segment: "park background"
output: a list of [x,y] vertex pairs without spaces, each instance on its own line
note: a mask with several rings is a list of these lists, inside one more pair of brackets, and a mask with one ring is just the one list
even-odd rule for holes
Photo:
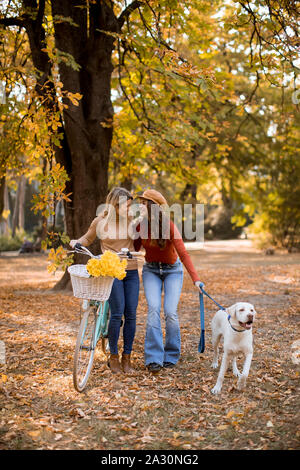
[[[7,348],[0,375],[0,442],[1,448],[69,448],[138,449],[249,448],[284,449],[297,447],[296,421],[299,350],[297,332],[299,319],[300,193],[298,55],[299,37],[296,1],[159,1],[41,0],[3,1],[0,10],[0,228],[1,338]],[[162,192],[170,204],[205,204],[204,246],[185,244],[210,294],[226,307],[238,300],[252,301],[258,312],[255,356],[246,391],[239,393],[229,372],[224,385],[225,401],[209,395],[217,375],[210,368],[209,320],[216,308],[206,302],[207,348],[203,357],[196,352],[199,333],[199,298],[186,273],[179,311],[182,328],[182,359],[177,370],[149,378],[143,365],[143,337],[147,310],[141,288],[136,349],[137,376],[112,379],[103,357],[99,356],[87,393],[79,397],[71,385],[72,352],[78,327],[78,301],[71,296],[69,279],[62,269],[53,276],[47,272],[49,250],[68,246],[68,240],[80,237],[86,230],[112,186],[123,186],[137,194],[152,186]],[[63,268],[69,260],[58,251],[56,266]],[[31,242],[29,254],[18,253],[25,240]],[[91,251],[100,250],[97,241]]]

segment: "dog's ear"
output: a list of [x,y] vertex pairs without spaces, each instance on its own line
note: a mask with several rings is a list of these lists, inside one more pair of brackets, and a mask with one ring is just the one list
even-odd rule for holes
[[238,304],[235,304],[231,306],[226,309],[227,313],[232,317],[235,317],[236,315],[236,305]]

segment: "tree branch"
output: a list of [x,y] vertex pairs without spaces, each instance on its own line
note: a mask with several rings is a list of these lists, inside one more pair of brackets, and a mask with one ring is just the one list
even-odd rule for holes
[[9,26],[24,26],[24,21],[22,17],[7,17],[5,18],[0,18],[0,25],[2,25],[6,27]]
[[134,0],[132,3],[125,8],[118,18],[118,21],[120,29],[121,29],[125,22],[129,17],[132,12],[136,9],[140,7],[143,3],[142,1]]
[[44,17],[45,7],[45,0],[40,0],[39,3],[38,11],[36,20],[39,27],[42,25],[43,17]]

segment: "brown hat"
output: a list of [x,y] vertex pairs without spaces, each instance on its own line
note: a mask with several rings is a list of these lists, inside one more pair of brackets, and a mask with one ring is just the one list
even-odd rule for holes
[[168,205],[167,201],[161,193],[153,189],[149,189],[145,191],[144,192],[141,196],[138,196],[139,198],[149,200],[161,206]]

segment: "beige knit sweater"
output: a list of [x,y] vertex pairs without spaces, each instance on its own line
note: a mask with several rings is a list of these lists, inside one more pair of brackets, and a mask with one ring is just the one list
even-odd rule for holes
[[[106,238],[100,239],[100,244],[102,253],[107,250],[114,252],[120,252],[122,248],[128,248],[129,251],[134,251],[134,243],[132,239],[127,235],[127,238],[121,238],[124,232],[125,236],[128,234],[128,227],[121,227],[117,222],[116,227],[116,231],[108,226],[105,227],[106,234]],[[89,246],[96,239],[97,235],[97,226],[100,221],[103,220],[103,215],[98,215],[92,222],[88,230],[78,241],[78,242],[84,246]],[[127,259],[127,269],[129,270],[138,269],[138,264],[136,259]],[[115,226],[114,222],[112,226]]]

